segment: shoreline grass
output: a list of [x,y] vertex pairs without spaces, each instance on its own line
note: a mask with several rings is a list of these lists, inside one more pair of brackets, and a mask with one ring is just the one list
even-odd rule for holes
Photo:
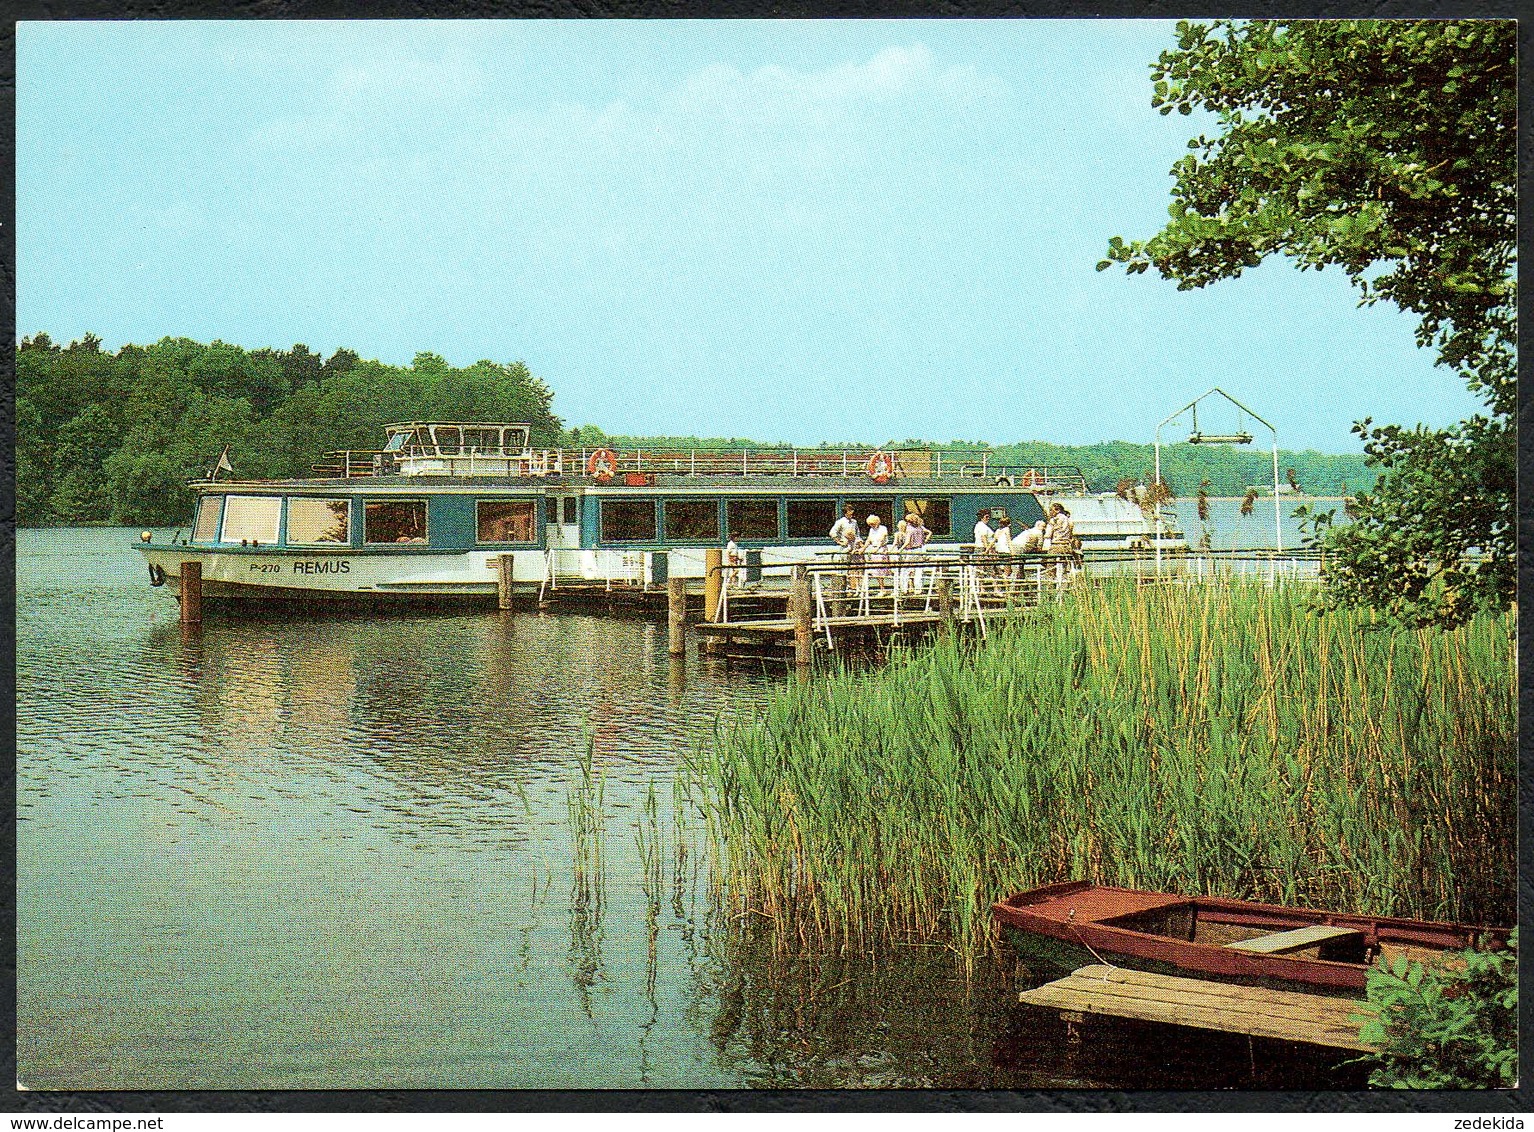
[[1066,878],[1362,912],[1487,923],[1511,923],[1516,879],[1516,684],[1509,618],[1482,616],[1460,630],[1387,631],[1359,612],[1310,612],[1305,588],[1239,582],[1170,591],[1107,581],[1087,586],[978,644],[951,640],[895,652],[882,670],[828,672],[807,686],[785,688],[753,719],[722,729],[694,754],[688,769],[715,843],[717,882],[728,902],[771,921],[784,943],[865,944],[884,939],[941,940],[970,962],[991,940],[989,903],[1009,893]]

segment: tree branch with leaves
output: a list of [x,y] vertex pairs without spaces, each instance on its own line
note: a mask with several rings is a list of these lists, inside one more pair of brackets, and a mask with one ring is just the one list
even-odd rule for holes
[[1514,595],[1514,420],[1516,401],[1516,25],[1511,21],[1223,21],[1178,24],[1178,45],[1152,65],[1153,103],[1163,114],[1212,112],[1219,129],[1188,141],[1189,153],[1175,164],[1169,224],[1147,241],[1112,238],[1099,271],[1121,262],[1131,274],[1154,269],[1186,291],[1234,277],[1277,253],[1304,269],[1341,268],[1359,290],[1361,305],[1385,300],[1420,317],[1415,337],[1484,400],[1487,412],[1444,430],[1355,424],[1380,479],[1374,490],[1356,497],[1354,523],[1316,527],[1333,560],[1326,593],[1333,604],[1372,606],[1407,624],[1459,624],[1481,608],[1504,608]]

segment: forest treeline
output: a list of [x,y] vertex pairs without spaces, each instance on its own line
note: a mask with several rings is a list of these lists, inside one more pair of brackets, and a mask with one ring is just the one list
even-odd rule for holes
[[[340,348],[327,359],[300,344],[282,351],[168,337],[148,346],[127,345],[111,353],[92,335],[63,347],[39,333],[18,345],[16,401],[16,520],[23,525],[111,522],[132,525],[175,525],[190,515],[192,496],[186,481],[205,474],[226,446],[237,476],[254,478],[303,476],[324,453],[339,449],[377,449],[388,421],[431,420],[529,421],[535,446],[746,447],[760,442],[737,438],[636,437],[608,434],[592,424],[566,431],[553,410],[553,392],[520,362],[505,364],[484,360],[459,369],[433,353],[418,353],[409,367],[389,365]],[[993,462],[1078,465],[1094,490],[1112,490],[1123,478],[1150,480],[1153,464],[1152,447],[1118,442],[1073,447],[1037,442],[990,446],[950,442],[944,450],[987,448]],[[1177,494],[1192,495],[1206,479],[1211,495],[1235,495],[1271,480],[1270,454],[1260,451],[1180,445],[1162,449],[1163,475]],[[1311,494],[1336,494],[1369,486],[1374,478],[1362,455],[1281,454],[1283,469]]]
[[127,345],[111,354],[91,335],[62,349],[41,333],[20,343],[17,355],[16,446],[16,516],[21,525],[107,521],[135,525],[172,525],[186,520],[193,501],[186,481],[206,473],[226,446],[237,475],[254,478],[301,476],[328,450],[380,448],[384,423],[415,420],[498,420],[530,422],[535,445],[553,446],[563,439],[561,420],[552,414],[552,392],[520,363],[482,361],[457,369],[433,353],[418,353],[410,367],[391,366],[340,348],[326,360],[301,344],[282,351],[168,337],[148,346]]

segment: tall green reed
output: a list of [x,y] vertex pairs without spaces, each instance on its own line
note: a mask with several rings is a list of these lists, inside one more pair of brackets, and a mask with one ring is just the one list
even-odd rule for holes
[[1104,580],[1034,611],[981,644],[951,639],[896,653],[881,670],[833,670],[806,686],[784,688],[755,719],[721,730],[691,756],[691,785],[713,843],[717,883],[729,905],[772,926],[783,946],[808,940],[859,945],[882,939],[942,940],[970,962],[991,940],[988,904],[1011,892],[1067,878],[1386,914],[1504,923],[1512,918],[1516,864],[1516,713],[1510,621],[1485,615],[1458,631],[1382,632],[1362,613],[1310,611],[1303,588],[1240,582],[1172,590]]

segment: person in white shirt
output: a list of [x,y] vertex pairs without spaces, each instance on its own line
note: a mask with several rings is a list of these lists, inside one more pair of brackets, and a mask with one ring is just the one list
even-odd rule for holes
[[982,508],[977,514],[977,520],[973,533],[973,541],[976,552],[982,554],[988,554],[994,551],[995,545],[995,533],[989,524],[990,511]]
[[994,548],[997,555],[1006,559],[1006,563],[998,568],[997,573],[1001,578],[1009,578],[1012,572],[1010,560],[1013,548],[1010,525],[1011,521],[1005,510],[993,511],[992,521],[994,525]]
[[1039,520],[1032,527],[1025,530],[1013,544],[1014,552],[1028,553],[1041,552],[1043,549],[1046,524],[1044,520]]
[[733,586],[743,585],[746,580],[746,570],[739,568],[745,565],[745,556],[734,539],[728,541],[724,554],[725,564],[730,568],[727,572],[729,584]]
[[848,504],[844,506],[842,517],[837,520],[831,529],[829,537],[835,544],[844,549],[850,551],[859,538],[859,528],[855,517],[855,508],[852,504]]

